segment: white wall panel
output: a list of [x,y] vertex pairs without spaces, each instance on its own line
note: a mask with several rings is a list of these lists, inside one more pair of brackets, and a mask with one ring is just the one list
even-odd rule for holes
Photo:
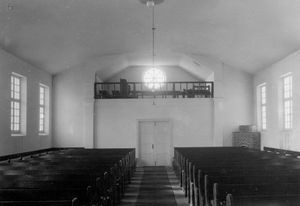
[[[263,70],[255,75],[254,84],[253,90],[256,92],[257,86],[265,82],[267,89],[267,130],[262,132],[262,146],[266,146],[300,151],[300,89],[300,53],[299,51],[290,55],[284,59],[278,62]],[[289,131],[284,131],[282,125],[281,113],[282,109],[280,105],[280,94],[281,90],[280,86],[281,82],[281,76],[289,72],[291,72],[293,76],[293,130]]]
[[[50,130],[49,135],[40,136],[38,133],[39,115],[39,83],[41,83],[48,86],[50,91],[50,96],[51,98],[52,86],[52,76],[48,73],[36,68],[20,59],[0,49],[0,124],[0,156],[5,155],[47,148],[52,147],[51,119],[52,117],[51,112],[52,110],[50,102]],[[16,136],[12,137],[10,133],[10,76],[12,72],[17,73],[26,77],[27,81],[27,121],[26,136]]]

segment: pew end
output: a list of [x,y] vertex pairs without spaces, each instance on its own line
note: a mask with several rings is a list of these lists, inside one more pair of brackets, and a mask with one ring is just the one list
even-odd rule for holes
[[208,175],[204,175],[204,196],[205,206],[210,206],[210,201],[208,187],[209,182]]
[[211,205],[215,206],[218,206],[218,183],[214,183],[213,186],[213,204]]
[[227,194],[226,199],[226,206],[233,206],[233,199],[232,194]]
[[198,177],[197,183],[197,187],[196,191],[197,191],[196,201],[196,205],[199,206],[203,206],[204,204],[204,195],[203,190],[204,192],[203,176],[202,172],[199,168],[198,171],[197,177]]
[[75,197],[75,198],[72,199],[72,206],[80,206],[79,201],[79,199]]

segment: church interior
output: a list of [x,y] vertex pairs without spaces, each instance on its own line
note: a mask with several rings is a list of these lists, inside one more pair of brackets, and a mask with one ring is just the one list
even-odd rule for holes
[[300,206],[300,103],[300,93],[297,89],[300,81],[300,2],[295,0],[282,1],[278,0],[226,0],[62,0],[1,0],[0,6],[0,205],[7,206],[18,205],[97,205],[107,206],[116,205],[127,206],[131,205],[254,206]]

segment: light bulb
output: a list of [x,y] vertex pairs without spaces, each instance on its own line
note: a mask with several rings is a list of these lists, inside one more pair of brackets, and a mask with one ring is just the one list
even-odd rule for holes
[[147,7],[151,8],[155,6],[155,2],[152,0],[148,0],[146,3]]

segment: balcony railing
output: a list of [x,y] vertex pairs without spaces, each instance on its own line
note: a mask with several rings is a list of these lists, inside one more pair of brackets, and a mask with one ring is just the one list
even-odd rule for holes
[[126,98],[214,98],[214,82],[171,82],[155,83],[155,85],[159,87],[153,90],[148,88],[144,82],[128,82],[122,78],[120,82],[116,82],[94,83],[94,99],[108,99],[113,98],[117,99]]

